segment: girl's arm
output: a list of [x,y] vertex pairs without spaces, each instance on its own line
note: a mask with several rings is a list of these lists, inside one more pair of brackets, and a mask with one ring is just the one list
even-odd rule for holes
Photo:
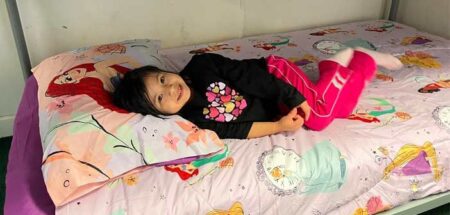
[[274,122],[254,122],[251,127],[250,131],[248,134],[247,138],[254,138],[261,137],[274,134],[285,131],[294,131],[298,129],[302,126],[304,122],[303,118],[299,115],[297,113],[297,108],[293,108],[287,115],[283,117],[278,121]]
[[223,139],[226,138],[240,139],[244,139],[255,138],[274,134],[285,131],[294,131],[300,128],[304,124],[304,119],[297,113],[297,109],[293,108],[287,115],[283,117],[278,121],[274,122],[217,122],[213,121],[209,122],[194,122],[197,126],[203,129],[208,129],[216,132],[219,137]]
[[266,136],[278,133],[282,131],[281,128],[280,124],[277,122],[254,122],[251,127],[250,132],[249,132],[247,137],[248,139]]

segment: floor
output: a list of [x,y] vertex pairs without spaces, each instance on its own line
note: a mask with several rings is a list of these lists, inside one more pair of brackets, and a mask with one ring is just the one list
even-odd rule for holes
[[[3,212],[4,199],[5,191],[5,184],[6,166],[8,159],[8,154],[10,147],[12,139],[12,137],[7,137],[3,138],[0,138],[0,205],[2,206],[2,210],[0,212],[1,215]],[[445,205],[422,214],[420,215],[450,215],[450,204],[446,204],[448,205]]]
[[12,137],[8,137],[4,138],[0,138],[0,204],[2,209],[0,212],[0,214],[3,214],[3,209],[5,194],[5,180],[6,170],[6,166],[8,159],[8,153],[10,148],[10,144],[12,139]]

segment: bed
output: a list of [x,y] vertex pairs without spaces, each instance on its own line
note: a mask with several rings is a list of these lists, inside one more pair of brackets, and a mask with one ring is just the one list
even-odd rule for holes
[[153,169],[115,181],[91,194],[64,205],[57,210],[57,214],[69,214],[74,212],[121,213],[139,214],[143,211],[164,211],[170,214],[204,214],[222,211],[243,211],[249,214],[292,214],[300,212],[306,214],[371,214],[389,209],[407,202],[449,190],[448,172],[449,152],[448,101],[442,98],[449,98],[450,92],[441,87],[435,89],[431,85],[448,80],[450,45],[448,40],[427,34],[397,23],[382,20],[369,22],[355,23],[287,33],[269,35],[226,41],[220,43],[162,50],[162,54],[181,70],[194,53],[214,52],[233,58],[263,57],[272,54],[283,56],[298,64],[314,79],[315,63],[331,52],[343,44],[375,47],[380,51],[393,53],[405,63],[405,69],[396,72],[380,70],[375,81],[365,91],[359,106],[350,119],[337,120],[326,131],[318,132],[302,130],[294,133],[282,134],[251,140],[223,140],[229,147],[230,154],[226,159],[212,165],[198,168],[198,175],[183,179],[180,174],[161,168]]
[[101,186],[55,208],[49,195],[46,191],[41,169],[43,153],[41,142],[42,128],[39,127],[38,86],[39,77],[32,76],[28,79],[17,116],[8,166],[5,214],[84,214],[140,214],[144,212],[163,212],[168,214],[372,214],[381,212],[410,214],[419,213],[450,202],[450,185],[448,168],[450,163],[450,102],[444,98],[450,98],[450,41],[391,21],[377,20],[324,27],[306,30],[244,38],[208,44],[169,49],[159,51],[166,64],[177,70],[181,70],[193,54],[212,52],[239,59],[254,57],[263,57],[273,54],[285,57],[303,69],[313,80],[317,78],[316,63],[344,47],[360,46],[394,54],[405,64],[405,68],[399,71],[379,70],[376,78],[364,92],[360,103],[350,118],[336,120],[329,128],[320,132],[302,130],[292,133],[284,133],[251,140],[222,140],[227,149],[226,157],[196,167],[193,159],[161,164],[137,171],[126,173],[105,181]]

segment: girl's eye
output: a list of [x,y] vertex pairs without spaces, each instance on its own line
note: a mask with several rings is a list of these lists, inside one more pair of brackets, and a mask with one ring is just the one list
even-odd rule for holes
[[161,102],[163,98],[163,96],[161,95],[158,96],[158,101]]
[[161,84],[164,84],[165,82],[165,78],[166,77],[162,76],[160,82],[161,80]]

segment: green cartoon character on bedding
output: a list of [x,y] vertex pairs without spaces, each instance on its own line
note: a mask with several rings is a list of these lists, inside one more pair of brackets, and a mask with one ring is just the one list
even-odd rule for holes
[[361,121],[367,123],[382,123],[382,127],[386,125],[393,122],[393,120],[397,119],[401,121],[406,121],[412,118],[410,114],[401,111],[397,111],[395,106],[385,99],[379,98],[369,98],[365,99],[362,99],[360,103],[355,110],[347,119],[352,120],[356,120]]
[[395,28],[402,28],[398,26],[397,26],[393,23],[392,22],[380,21],[378,25],[372,25],[374,24],[366,25],[361,26],[366,29],[365,30],[365,31],[376,32],[380,33],[384,32],[388,32],[393,30]]
[[324,141],[317,144],[311,149],[301,155],[297,154],[295,151],[276,146],[271,150],[264,152],[259,158],[257,164],[257,176],[260,181],[263,181],[270,191],[274,194],[280,196],[295,194],[310,194],[324,192],[333,192],[338,190],[346,181],[347,171],[346,162],[339,150],[328,141]]

